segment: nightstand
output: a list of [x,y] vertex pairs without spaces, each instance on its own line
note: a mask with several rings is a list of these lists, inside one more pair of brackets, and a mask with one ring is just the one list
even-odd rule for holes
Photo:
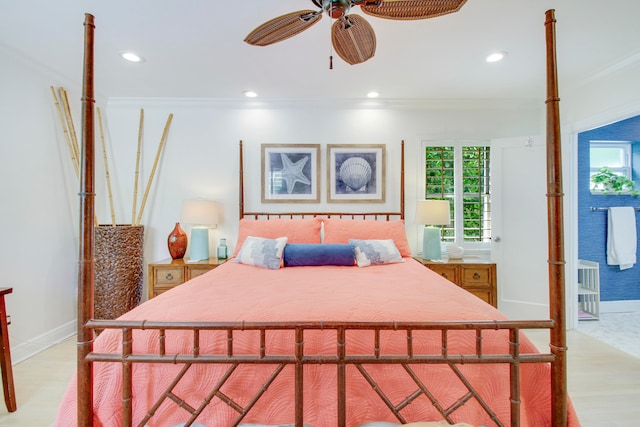
[[216,258],[210,258],[207,260],[193,262],[189,262],[188,258],[174,260],[168,259],[149,264],[149,276],[148,295],[150,299],[193,278],[205,273],[224,263],[227,260],[219,260]]
[[415,259],[427,267],[464,289],[492,305],[497,308],[497,289],[496,264],[480,258],[446,259],[439,261],[425,260],[416,256]]

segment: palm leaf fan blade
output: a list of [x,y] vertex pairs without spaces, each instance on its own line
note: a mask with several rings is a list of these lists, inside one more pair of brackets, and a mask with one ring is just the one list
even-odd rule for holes
[[250,45],[261,46],[265,46],[285,40],[302,32],[318,22],[322,17],[322,15],[312,10],[303,10],[283,15],[266,22],[255,29],[243,40]]
[[332,43],[337,54],[346,62],[352,65],[358,64],[366,61],[374,56],[376,48],[376,39],[374,31],[370,24],[363,18],[358,15],[351,15],[336,21],[332,27]]
[[414,20],[423,19],[440,16],[459,11],[467,0],[383,0],[379,6],[372,4],[364,4],[360,7],[366,14],[381,18],[399,20]]

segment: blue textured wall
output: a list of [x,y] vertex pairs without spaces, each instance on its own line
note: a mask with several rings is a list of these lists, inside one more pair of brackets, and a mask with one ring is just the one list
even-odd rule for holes
[[[618,266],[609,266],[606,262],[607,211],[599,211],[591,212],[589,208],[594,207],[631,206],[640,207],[640,198],[631,196],[603,195],[591,195],[589,188],[589,140],[621,140],[634,142],[633,147],[633,176],[637,189],[640,189],[640,115],[632,118],[603,127],[578,134],[578,241],[579,245],[578,254],[579,258],[599,262],[600,266],[601,301],[630,300],[640,300],[640,254],[638,261],[633,268],[621,271]],[[636,231],[639,235],[638,241],[640,242],[640,212],[636,212]]]

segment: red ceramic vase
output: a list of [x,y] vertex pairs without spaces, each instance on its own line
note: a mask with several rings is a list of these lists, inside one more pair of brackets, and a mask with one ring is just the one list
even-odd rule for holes
[[185,232],[181,229],[179,221],[177,222],[174,228],[168,237],[168,249],[172,259],[179,259],[183,258],[186,252],[187,244],[187,236]]

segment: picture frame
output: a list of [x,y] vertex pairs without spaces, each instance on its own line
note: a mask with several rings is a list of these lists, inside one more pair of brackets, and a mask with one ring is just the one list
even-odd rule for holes
[[261,182],[263,203],[320,203],[320,144],[261,144],[262,177]]
[[333,203],[351,202],[372,203],[385,203],[386,148],[384,144],[329,144],[327,148],[328,180],[327,201]]

